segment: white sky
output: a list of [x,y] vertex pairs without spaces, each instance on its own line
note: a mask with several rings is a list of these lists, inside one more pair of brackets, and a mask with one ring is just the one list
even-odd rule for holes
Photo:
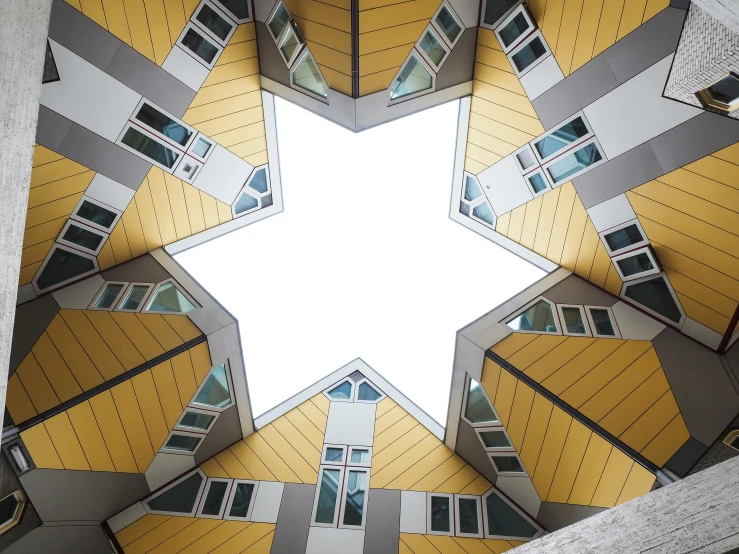
[[255,417],[359,356],[435,419],[445,425],[456,331],[539,279],[544,272],[449,219],[449,207],[459,102],[452,102],[355,135],[303,109],[277,98],[276,103],[284,212],[177,255],[177,260],[239,320],[245,365]]

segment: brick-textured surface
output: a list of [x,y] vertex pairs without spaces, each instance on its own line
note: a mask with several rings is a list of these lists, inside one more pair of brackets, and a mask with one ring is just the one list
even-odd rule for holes
[[[708,12],[691,3],[665,89],[665,96],[677,100],[699,107],[703,107],[695,96],[696,92],[705,88],[731,71],[739,72],[739,32],[734,31],[715,18]],[[728,115],[739,120],[739,111]]]
[[726,25],[739,33],[739,3],[735,0],[693,0],[693,2],[705,10],[712,14],[713,17],[721,21]]

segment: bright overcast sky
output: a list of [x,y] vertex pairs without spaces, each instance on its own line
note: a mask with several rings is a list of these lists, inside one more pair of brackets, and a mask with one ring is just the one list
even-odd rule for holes
[[449,219],[449,209],[458,107],[457,101],[355,134],[277,97],[276,104],[284,212],[180,254],[176,259],[239,320],[245,364],[254,416],[259,415],[359,356],[435,419],[445,425],[456,331],[543,276],[542,271]]

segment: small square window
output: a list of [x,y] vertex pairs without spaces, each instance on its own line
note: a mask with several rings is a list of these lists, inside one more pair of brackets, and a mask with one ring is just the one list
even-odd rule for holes
[[611,258],[622,281],[628,281],[655,274],[660,273],[661,267],[652,248],[648,246]]
[[517,455],[511,455],[495,454],[490,456],[491,459],[498,474],[519,475],[524,475],[525,471]]
[[125,282],[107,282],[103,287],[90,306],[90,309],[105,310],[109,310],[113,309],[121,295],[127,287],[129,283]]
[[370,466],[371,464],[372,449],[368,447],[349,447],[349,457],[347,465],[354,466]]
[[543,171],[538,170],[525,177],[534,197],[542,195],[551,190],[551,186],[544,175]]
[[440,8],[432,19],[435,25],[441,32],[443,37],[447,41],[448,46],[453,47],[456,43],[462,33],[462,27],[459,21],[448,5],[443,2]]
[[204,435],[182,432],[172,432],[162,448],[162,451],[171,453],[184,454],[194,454],[200,445],[204,437]]
[[139,311],[142,307],[146,298],[153,287],[153,285],[144,283],[132,283],[125,292],[121,301],[118,307],[118,311],[129,311],[134,312]]
[[75,208],[71,217],[87,225],[108,233],[111,232],[120,217],[121,213],[114,209],[90,198],[84,196]]
[[275,41],[277,41],[282,32],[287,26],[290,16],[283,2],[279,2],[268,22],[268,27]]
[[620,333],[612,311],[609,307],[586,306],[585,308],[591,332],[595,337],[606,338],[620,338]]
[[324,445],[324,448],[322,458],[322,463],[329,464],[344,465],[346,462],[346,457],[347,447],[342,445]]
[[513,447],[505,431],[501,428],[485,429],[478,429],[477,432],[484,448],[489,451],[502,450],[511,450]]
[[557,307],[562,325],[564,335],[585,336],[590,336],[590,332],[582,306],[574,305],[562,305],[558,304]]
[[508,54],[509,59],[517,76],[521,77],[534,67],[545,57],[551,53],[540,31],[537,31],[528,38]]
[[625,249],[633,249],[648,244],[648,240],[646,238],[646,234],[637,220],[631,220],[620,225],[609,229],[600,233],[603,242],[609,254],[612,256]]
[[176,428],[182,430],[201,433],[205,433],[209,432],[219,415],[219,413],[193,408],[187,408],[177,423]]
[[508,17],[507,16],[495,30],[496,35],[505,52],[507,52],[515,47],[536,27],[524,5],[517,7]]
[[423,53],[427,61],[436,69],[440,68],[448,53],[447,48],[432,30],[430,26],[422,36],[418,43],[419,50]]
[[730,72],[709,86],[696,93],[697,98],[704,107],[711,108],[724,113],[731,113],[739,108],[739,75],[733,72]]

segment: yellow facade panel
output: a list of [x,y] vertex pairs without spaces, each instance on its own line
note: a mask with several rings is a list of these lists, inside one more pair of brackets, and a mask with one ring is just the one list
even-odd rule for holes
[[489,399],[490,398],[495,399],[497,393],[497,389],[500,377],[501,367],[496,363],[486,356],[484,359],[483,368],[481,379],[481,383]]
[[667,391],[664,395],[645,411],[640,418],[633,423],[619,438],[627,444],[638,451],[643,450],[649,442],[679,414],[679,409],[671,391]]
[[155,57],[150,33],[148,25],[144,0],[123,0],[130,31],[133,48],[153,62],[157,63]]
[[[79,175],[91,171],[90,169],[67,158],[60,157],[60,159],[43,164],[33,166],[31,174],[30,188],[33,189],[49,183],[55,182],[75,175]],[[36,150],[43,147],[37,146]],[[92,174],[89,178],[92,179]]]
[[[490,100],[480,95],[473,95],[471,102],[470,126],[479,130],[484,131],[496,122],[505,126],[519,131],[532,139],[543,132],[543,127],[538,119],[529,115],[524,115],[520,112],[495,102],[494,92]],[[486,89],[484,84],[479,82],[477,93],[482,93],[493,90],[492,86]]]
[[596,36],[595,45],[593,51],[593,57],[597,56],[616,42],[617,35],[625,0],[604,0],[603,6]]
[[33,347],[32,352],[58,397],[63,402],[71,399],[78,395],[83,391],[46,332],[43,332]]
[[565,4],[565,0],[547,0],[541,28],[543,34],[550,48],[553,52],[557,51],[559,35],[562,22],[562,16]]
[[[421,481],[428,475],[439,467],[453,456],[453,451],[441,443],[437,445],[433,450],[422,458],[401,474],[385,485],[385,488],[392,489],[408,490]],[[383,480],[371,477],[373,485],[381,483]],[[426,490],[421,484],[421,490]],[[422,447],[417,445],[419,449]],[[430,440],[430,437],[425,440]],[[409,452],[408,456],[412,455]]]
[[573,420],[559,460],[552,484],[546,499],[551,502],[566,503],[571,493],[576,478],[590,440],[593,434],[589,429],[579,422]]
[[533,247],[538,225],[543,198],[540,196],[526,203],[526,208],[525,217],[521,233],[520,244],[529,250],[533,250]]
[[182,340],[161,315],[149,313],[137,313],[136,316],[164,349],[166,351],[170,351],[183,344]]
[[[533,119],[538,122],[538,117],[531,103],[525,95],[514,92],[498,86],[494,83],[492,84],[476,78],[473,81],[473,97],[478,97],[490,102],[507,108],[529,118],[528,120],[522,118],[521,125],[529,125],[534,126],[534,123],[529,120]],[[510,125],[519,128],[517,125]]]
[[158,545],[162,543],[196,521],[196,518],[182,517],[173,517],[166,520],[128,545],[124,550],[125,554],[146,554]]
[[359,78],[360,96],[363,96],[387,89],[390,85],[394,77],[398,71],[400,67],[391,67],[391,68],[368,75],[363,76]]
[[511,153],[519,147],[515,144],[510,143],[494,135],[479,131],[471,127],[468,132],[468,142],[493,153],[500,157],[504,157]]
[[554,404],[539,394],[535,394],[530,415],[522,447],[519,452],[523,464],[529,475],[534,475],[543,445]]
[[590,505],[596,489],[600,481],[610,455],[614,447],[604,439],[594,433],[593,432],[578,472],[568,500],[570,504]]
[[[488,167],[481,163],[468,157],[465,157],[464,170],[474,175],[478,174]],[[32,279],[32,275],[28,280]],[[498,218],[499,223],[501,218]]]
[[670,422],[641,452],[645,457],[653,462],[659,467],[663,467],[664,465],[690,437],[690,434],[681,415],[677,414]]
[[378,403],[377,402],[375,416],[377,419],[395,407],[398,404],[391,398],[387,396]]
[[606,282],[607,276],[612,263],[608,253],[602,241],[597,237],[597,247],[589,278],[590,282],[599,287],[603,288]]
[[465,465],[465,461],[455,454],[448,458],[411,486],[409,490],[432,492],[444,483]]
[[216,64],[213,68],[204,82],[202,87],[207,87],[258,73],[258,58],[248,58],[248,59],[223,65]]
[[576,267],[581,245],[582,243],[586,225],[589,220],[587,213],[579,197],[575,197],[574,203],[565,241],[560,264],[567,269],[574,272]]
[[590,504],[594,506],[609,508],[615,506],[622,489],[635,462],[625,454],[616,448],[612,448],[607,462]]
[[560,192],[546,256],[550,260],[559,264],[562,256],[576,196],[576,193],[571,181],[557,188]]
[[588,218],[579,251],[575,268],[575,273],[585,279],[589,279],[594,261],[597,247],[602,244],[600,238],[593,225],[591,220]]
[[424,476],[419,470],[419,466],[425,466],[424,461],[431,455],[435,461],[444,456],[436,451],[441,443],[437,437],[427,434],[423,439],[407,446],[406,448],[400,449],[397,457],[375,472],[373,460],[373,470],[370,485],[375,488],[396,488],[395,482],[407,473],[412,473],[416,482]]
[[494,405],[495,410],[500,420],[503,425],[508,425],[509,418],[516,389],[517,383],[517,379],[507,371],[501,371],[497,394],[495,399],[491,399]]
[[[29,247],[43,242],[47,242],[47,252],[53,242],[59,234],[67,221],[67,217],[61,217],[25,230],[23,240],[23,258],[26,254],[25,250]],[[46,256],[44,255],[42,259]]]
[[542,382],[542,385],[555,394],[560,395],[576,382],[614,353],[623,343],[620,340],[614,339],[598,339],[562,367],[556,372]]
[[21,267],[19,274],[19,287],[23,285],[27,284],[31,282],[35,276],[42,262],[38,262],[29,266]]
[[338,29],[297,16],[295,20],[306,38],[309,48],[313,44],[318,43],[322,45],[347,54],[351,54],[351,33],[349,29],[345,30]]
[[599,425],[611,433],[618,437],[630,426],[653,404],[670,388],[663,371],[659,369],[603,418],[598,421]]
[[[520,242],[520,239],[523,228],[527,206],[526,204],[518,207],[512,211],[508,231],[508,238],[516,242]],[[470,149],[472,145],[468,144],[468,152]]]
[[171,364],[168,361],[157,365],[152,368],[151,372],[156,388],[157,394],[166,423],[167,428],[171,429],[175,426],[181,415],[183,408],[176,384]]
[[123,0],[102,0],[102,4],[106,15],[107,28],[112,34],[130,46],[132,45],[132,42]]
[[554,407],[552,412],[536,468],[532,481],[540,497],[545,500],[548,496],[557,467],[573,418],[559,408]]
[[490,482],[482,475],[478,475],[474,480],[461,490],[460,489],[459,494],[481,495],[488,491],[492,486]]
[[188,108],[191,109],[214,102],[235,97],[256,90],[260,89],[259,74],[254,74],[247,76],[238,78],[218,84],[201,88]]
[[312,401],[308,401],[297,407],[297,409],[310,421],[311,421],[322,434],[325,433],[327,418],[326,414],[319,409]]
[[[200,464],[200,469],[204,472],[206,476],[210,477],[214,477],[229,478],[229,473],[226,471],[224,469],[215,458],[211,458]],[[231,450],[226,450],[229,452]]]
[[[412,0],[408,2],[398,3],[388,6],[371,10],[360,11],[359,18],[359,32],[362,34],[422,20],[428,21],[437,9],[439,4],[437,0]],[[418,40],[418,35],[414,38]]]
[[60,218],[69,216],[79,201],[83,193],[79,193],[61,198],[27,210],[25,228],[29,228],[49,222]]
[[92,397],[89,401],[107,448],[117,472],[138,473],[139,471],[134,458],[112,395],[110,391],[105,391]]
[[592,59],[595,41],[604,0],[588,0],[583,2],[582,11],[580,15],[580,24],[578,28],[570,72],[573,72]]
[[562,15],[562,20],[557,43],[555,57],[565,77],[570,74],[572,70],[572,62],[576,43],[580,26],[580,22],[584,4],[584,0],[566,0]]
[[229,448],[215,455],[215,460],[219,466],[225,472],[227,477],[239,479],[253,479],[253,477],[249,471],[242,465]]
[[48,419],[40,425],[45,426],[65,469],[72,470],[76,470],[91,471],[83,450],[77,437],[74,429],[66,412],[63,412]]
[[407,415],[395,424],[377,436],[375,438],[373,445],[373,455],[377,455],[397,440],[402,440],[403,436],[414,428],[420,424],[411,415]]
[[519,351],[534,341],[539,339],[543,336],[535,334],[513,333],[501,341],[494,345],[491,349],[494,353],[505,359],[509,358],[515,353]]
[[400,456],[414,446],[431,435],[430,431],[421,425],[418,425],[404,435],[402,440],[393,443],[378,454],[373,453],[372,460],[372,472],[376,473],[382,470],[386,466],[392,463]]
[[279,480],[275,476],[249,446],[242,440],[231,446],[229,449],[239,461],[256,480],[275,481]]
[[106,241],[97,256],[97,259],[100,270],[103,271],[112,267],[117,263],[112,249],[110,241]]
[[542,204],[539,216],[534,243],[532,249],[541,256],[546,257],[551,236],[560,192],[560,186],[552,191],[541,196]]
[[492,86],[498,87],[512,93],[522,96],[521,103],[528,102],[524,89],[515,75],[503,70],[476,62],[474,72],[474,79]]
[[171,363],[181,402],[183,406],[189,404],[195,393],[197,388],[191,358],[188,352],[184,352],[175,356],[165,363]]
[[317,470],[313,467],[305,460],[294,446],[298,446],[288,442],[283,435],[280,434],[273,423],[260,430],[259,433],[274,451],[287,465],[298,478],[304,483],[315,484],[317,479]]
[[270,470],[278,480],[284,482],[301,483],[303,482],[277,453],[272,448],[262,436],[260,432],[247,436],[244,441],[249,447]]
[[28,353],[17,369],[14,375],[18,375],[20,381],[38,413],[42,413],[61,403],[37,361],[31,352]]
[[15,423],[20,423],[34,417],[37,413],[31,400],[22,384],[18,375],[15,373],[8,378],[6,405],[11,417]]
[[[176,333],[179,337],[181,341],[186,342],[194,339],[202,335],[202,333],[199,328],[195,325],[189,317],[185,315],[164,315],[163,313],[162,317],[167,323]],[[202,346],[198,345],[207,356],[208,358],[207,362],[203,362],[203,365],[210,365],[210,359],[207,344]],[[192,351],[199,347],[195,347],[191,351],[192,354]]]
[[109,237],[109,244],[117,265],[131,259],[132,257],[125,230],[123,223],[119,220]]
[[632,468],[616,503],[618,505],[643,495],[649,492],[657,478],[649,471],[635,462]]
[[730,319],[700,303],[682,294],[676,289],[678,300],[683,308],[687,316],[695,320],[722,335],[725,334],[730,323]]
[[647,2],[647,0],[625,0],[624,7],[621,17],[617,38],[619,40],[638,27],[642,23]]
[[165,244],[157,223],[157,218],[151,194],[148,177],[141,184],[134,197],[134,201],[130,205],[135,205],[139,218],[139,222],[141,226],[146,246],[149,252],[158,248]]
[[86,459],[92,471],[100,471],[115,472],[115,467],[108,451],[92,410],[89,402],[85,401],[69,409],[67,413],[84,453]]
[[46,427],[42,424],[38,424],[20,433],[21,438],[36,467],[54,469],[65,469],[47,431]]
[[724,295],[706,286],[702,283],[689,278],[666,267],[665,271],[675,291],[692,299],[696,299],[707,308],[719,313],[727,318],[731,318],[736,310],[737,302],[731,298]]
[[105,311],[87,310],[84,313],[94,327],[100,334],[105,343],[109,346],[125,370],[130,370],[144,363],[145,359],[124,332],[118,325],[110,313]]
[[507,426],[508,434],[514,447],[520,452],[522,448],[524,439],[528,424],[534,398],[534,390],[521,382],[516,387],[516,392]]
[[299,429],[294,426],[286,416],[282,416],[271,423],[274,428],[300,455],[308,464],[313,471],[313,473],[317,473],[321,459],[321,447],[317,447],[303,435]]
[[85,172],[37,186],[29,190],[28,203],[28,208],[33,208],[75,194],[84,193],[95,174],[93,171],[85,171]]
[[126,381],[110,389],[124,430],[135,459],[139,472],[144,473],[154,457],[154,453],[133,387],[130,381]]
[[388,430],[407,415],[407,412],[401,407],[396,405],[395,407],[376,418],[374,432],[376,437]]
[[[158,343],[154,337],[146,328],[135,313],[119,312],[111,312],[107,315],[113,319],[115,323],[131,341],[135,347],[134,351],[138,351],[144,358],[131,367],[135,367],[141,364],[144,360],[150,360],[165,353],[164,348]],[[130,357],[129,363],[134,363],[133,354],[130,353],[126,355]],[[93,315],[93,311],[89,311],[90,318],[94,321],[97,316]],[[94,314],[103,313],[107,312],[94,312]]]
[[156,452],[163,445],[170,429],[165,420],[161,404],[151,371],[150,370],[137,375],[131,379],[133,387],[141,412],[152,447]]
[[[545,358],[548,360],[552,355],[552,361],[556,363],[563,358],[561,350],[565,343],[575,343],[579,354],[593,342],[589,338],[582,342],[578,339],[573,340],[565,336],[559,335],[539,335],[535,334],[531,335],[514,333],[504,340],[509,341],[512,337],[521,335],[528,336],[533,336],[537,339],[532,341],[522,348],[513,354],[507,357],[507,360],[518,369],[527,373],[535,365],[540,365],[537,363]],[[493,350],[497,353],[499,350]]]
[[158,515],[152,514],[147,514],[142,518],[127,526],[115,534],[117,540],[122,547],[125,547],[134,541],[171,518],[171,516]]
[[224,523],[222,520],[197,518],[194,522],[183,529],[148,552],[151,554],[166,554],[176,552],[181,552],[183,548],[188,547],[196,541],[212,532]]
[[39,144],[35,144],[34,149],[34,153],[32,163],[32,168],[36,168],[38,166],[46,164],[63,159],[65,157]]

